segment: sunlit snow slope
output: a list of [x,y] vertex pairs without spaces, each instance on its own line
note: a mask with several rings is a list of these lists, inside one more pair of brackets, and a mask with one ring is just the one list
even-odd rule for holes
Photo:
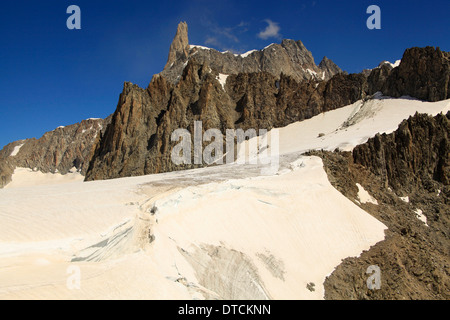
[[[400,122],[417,111],[432,114],[449,111],[450,101],[427,103],[409,99],[390,99],[379,96],[373,100],[354,104],[280,129],[280,167],[274,175],[261,174],[262,166],[233,164],[186,171],[94,182],[69,181],[53,184],[44,176],[39,180],[46,185],[27,184],[26,175],[35,173],[22,170],[15,172],[11,186],[0,191],[0,299],[40,298],[45,299],[322,299],[324,295],[323,281],[344,258],[357,255],[383,239],[386,227],[332,187],[319,158],[301,156],[308,149],[350,149],[379,132],[392,132]],[[315,283],[315,291],[307,290],[307,283]]]

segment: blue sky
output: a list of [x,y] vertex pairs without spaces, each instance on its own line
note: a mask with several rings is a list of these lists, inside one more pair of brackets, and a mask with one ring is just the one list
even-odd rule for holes
[[[343,69],[351,73],[374,67],[383,60],[394,61],[401,58],[405,49],[414,46],[438,46],[445,51],[450,51],[450,1],[361,0],[255,1],[206,1],[202,0],[180,1],[159,1],[117,0],[113,1],[57,0],[29,1],[17,0],[2,3],[0,14],[0,120],[0,148],[15,140],[36,137],[61,125],[69,125],[91,117],[105,117],[114,112],[124,81],[130,81],[144,87],[150,82],[152,75],[161,71],[167,60],[168,50],[179,21],[188,22],[190,43],[242,53],[252,49],[260,49],[283,38],[301,40],[313,54],[318,65],[325,54]],[[81,8],[81,30],[70,30],[66,28],[67,7],[73,4]],[[366,27],[367,7],[374,4],[381,8],[381,30],[370,30]]]

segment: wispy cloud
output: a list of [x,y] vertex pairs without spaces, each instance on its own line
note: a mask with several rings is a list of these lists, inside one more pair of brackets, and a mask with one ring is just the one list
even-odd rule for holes
[[237,51],[229,48],[240,44],[240,40],[238,36],[246,32],[247,32],[249,23],[242,20],[239,24],[231,27],[225,27],[219,26],[212,22],[207,22],[210,33],[205,40],[205,45],[214,47],[221,50]]
[[279,33],[281,28],[279,27],[278,23],[271,21],[273,20],[267,19],[264,21],[268,24],[266,28],[257,35],[260,38],[264,40],[266,40],[270,38],[277,38],[277,39],[281,38],[281,34]]
[[212,37],[208,36],[205,41],[205,45],[207,45],[219,47],[221,46],[221,44],[216,37]]
[[233,28],[222,28],[218,27],[214,29],[213,32],[219,35],[225,36],[227,38],[232,41],[237,43],[239,40],[236,35],[234,35]]
[[244,32],[248,31],[247,27],[251,24],[250,23],[243,21],[242,21],[235,27],[237,28],[241,28],[243,29],[239,32]]

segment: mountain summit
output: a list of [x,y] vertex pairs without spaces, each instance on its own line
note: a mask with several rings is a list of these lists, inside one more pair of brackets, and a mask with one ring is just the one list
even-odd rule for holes
[[341,73],[342,71],[333,61],[329,59],[325,56],[320,63],[319,66],[320,69],[325,72],[325,78],[331,78],[336,74]]
[[169,52],[168,60],[164,69],[170,68],[176,61],[181,60],[186,60],[188,56],[189,45],[188,34],[188,27],[186,22],[180,22],[177,28],[177,31],[175,36],[170,47]]
[[207,63],[213,71],[228,75],[242,73],[263,72],[267,72],[279,78],[281,74],[289,75],[298,81],[308,80],[312,79],[317,80],[328,80],[334,75],[343,72],[338,66],[328,59],[319,66],[315,64],[313,55],[304,45],[301,41],[296,41],[288,39],[283,40],[280,44],[272,44],[261,50],[252,50],[242,54],[235,54],[229,51],[221,52],[211,48],[195,45],[189,45],[188,34],[188,25],[184,22],[179,23],[176,34],[170,47],[168,60],[164,69],[160,74],[173,83],[178,82],[184,69],[189,61],[194,58],[201,64]]

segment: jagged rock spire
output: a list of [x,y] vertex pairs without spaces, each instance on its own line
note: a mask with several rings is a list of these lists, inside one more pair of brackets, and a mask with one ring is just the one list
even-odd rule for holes
[[333,77],[336,74],[344,72],[332,61],[325,56],[322,60],[319,65],[319,68],[325,73],[324,77],[328,79]]
[[168,60],[164,69],[170,67],[173,63],[179,59],[186,59],[188,55],[189,46],[188,33],[188,27],[186,22],[180,22],[178,25],[176,34],[174,38],[170,47],[169,53]]

